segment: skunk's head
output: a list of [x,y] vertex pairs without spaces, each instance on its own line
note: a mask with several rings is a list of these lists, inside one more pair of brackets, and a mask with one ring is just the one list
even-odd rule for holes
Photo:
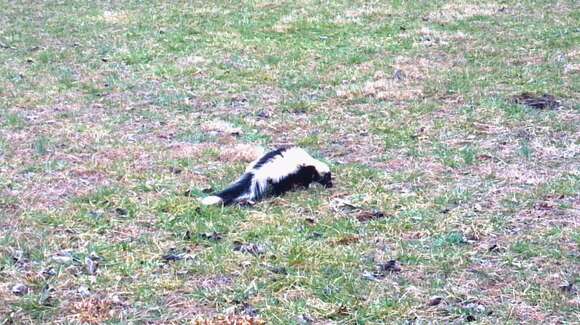
[[325,173],[320,176],[320,180],[318,182],[324,186],[324,187],[329,188],[333,187],[331,172],[326,172],[328,173]]
[[313,165],[316,170],[316,179],[314,180],[322,185],[327,188],[329,188],[333,187],[331,171],[327,165],[319,161],[315,161],[317,162]]

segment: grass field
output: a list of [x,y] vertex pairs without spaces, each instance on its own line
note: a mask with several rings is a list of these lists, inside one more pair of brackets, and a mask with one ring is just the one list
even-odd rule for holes
[[[242,1],[0,1],[0,323],[162,323],[243,315],[275,324],[492,323],[573,324],[580,320],[580,28],[580,7],[576,1]],[[330,191],[317,187],[266,200],[252,207],[200,207],[197,198],[234,180],[244,169],[254,145],[270,148],[295,143],[331,165],[336,185]],[[559,107],[539,109],[516,103],[512,97],[526,92],[556,96]]]

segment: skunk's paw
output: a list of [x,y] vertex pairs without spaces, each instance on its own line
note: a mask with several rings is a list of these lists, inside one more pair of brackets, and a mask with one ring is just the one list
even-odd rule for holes
[[251,200],[242,200],[237,203],[241,206],[253,206],[257,203],[255,201]]

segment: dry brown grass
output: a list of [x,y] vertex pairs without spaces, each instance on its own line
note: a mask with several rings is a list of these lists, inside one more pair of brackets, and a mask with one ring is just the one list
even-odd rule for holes
[[115,317],[114,303],[107,299],[101,299],[93,297],[91,298],[84,299],[74,302],[72,302],[70,308],[70,314],[66,317],[69,321],[92,324],[101,324]]
[[392,66],[392,72],[380,71],[375,72],[372,79],[364,83],[347,84],[339,87],[336,92],[338,97],[350,100],[363,97],[368,97],[380,100],[391,101],[398,103],[408,101],[421,99],[424,95],[425,82],[429,80],[436,80],[440,75],[440,71],[445,71],[451,68],[455,64],[461,64],[459,59],[452,59],[444,57],[431,56],[433,57],[418,57],[414,58],[406,57],[396,57]]
[[467,42],[472,41],[472,37],[465,33],[461,32],[452,32],[436,30],[430,28],[424,27],[418,31],[413,33],[409,33],[403,37],[418,38],[418,42],[414,43],[421,46],[426,47],[432,47],[453,46],[462,47],[462,44]]
[[428,14],[426,19],[442,24],[463,20],[476,16],[491,16],[500,14],[506,10],[504,7],[494,3],[484,3],[476,4],[453,2],[451,2],[446,4],[437,11]]
[[238,127],[234,127],[232,124],[227,122],[218,120],[213,120],[215,121],[210,121],[205,123],[201,125],[201,129],[205,132],[212,134],[237,135],[242,134],[242,129]]
[[233,146],[227,146],[220,148],[220,160],[226,162],[250,162],[260,157],[264,152],[264,147],[248,144],[238,144]]
[[127,24],[131,22],[132,17],[131,13],[125,10],[122,10],[118,11],[104,11],[101,17],[98,17],[101,19],[105,22],[111,24]]

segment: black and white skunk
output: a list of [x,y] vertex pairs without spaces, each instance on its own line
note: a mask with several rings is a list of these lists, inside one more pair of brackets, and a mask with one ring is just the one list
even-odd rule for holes
[[251,163],[241,177],[222,191],[201,200],[203,205],[223,204],[225,205],[238,202],[252,202],[269,195],[280,195],[297,187],[307,187],[313,182],[317,182],[328,188],[332,186],[331,172],[328,166],[324,163],[315,159],[302,149],[297,147],[275,149],[269,152]]

